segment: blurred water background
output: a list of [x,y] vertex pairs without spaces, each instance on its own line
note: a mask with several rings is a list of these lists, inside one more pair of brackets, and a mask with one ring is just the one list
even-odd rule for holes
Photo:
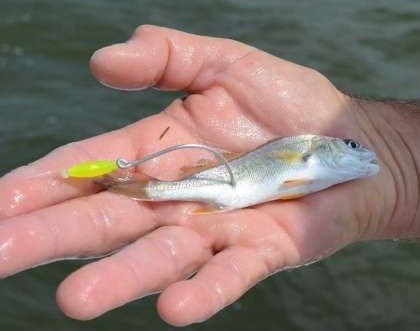
[[[98,84],[89,73],[88,60],[92,52],[105,45],[126,39],[138,24],[149,23],[167,26],[195,33],[234,38],[261,48],[276,55],[320,70],[342,90],[357,95],[403,99],[414,99],[420,97],[420,1],[380,1],[242,0],[169,1],[157,0],[88,1],[78,0],[0,0],[0,174],[41,156],[57,146],[117,128],[161,110],[176,95],[152,90],[137,92],[113,91]],[[310,266],[276,275],[259,284],[236,303],[203,324],[190,326],[184,330],[379,330],[418,330],[420,326],[420,247],[418,242],[388,242],[355,244],[326,260]],[[0,281],[0,330],[62,331],[73,330],[175,330],[159,319],[155,311],[155,297],[137,301],[90,322],[74,321],[63,316],[56,307],[54,299],[56,287],[67,274],[84,263],[79,261],[65,261],[37,268]]]

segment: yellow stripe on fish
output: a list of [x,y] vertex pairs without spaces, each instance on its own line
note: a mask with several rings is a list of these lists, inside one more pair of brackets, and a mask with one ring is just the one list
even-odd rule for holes
[[304,153],[296,151],[290,150],[273,150],[271,154],[273,156],[290,163],[294,163],[301,162],[304,155]]

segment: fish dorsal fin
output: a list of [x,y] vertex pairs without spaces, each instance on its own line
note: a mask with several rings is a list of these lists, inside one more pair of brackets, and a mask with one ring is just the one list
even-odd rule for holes
[[[191,176],[195,174],[203,171],[212,168],[221,164],[218,160],[206,159],[200,159],[195,165],[191,166],[185,166],[180,168],[180,177],[183,178]],[[245,153],[228,152],[224,152],[226,153],[222,153],[226,160],[230,161],[239,157]]]
[[238,158],[246,153],[243,152],[225,152],[221,154],[224,156],[226,160],[230,161],[234,159]]
[[190,166],[185,166],[180,168],[180,177],[182,178],[191,176],[197,173],[211,168],[219,164],[218,163],[218,162],[214,160],[210,160],[204,159],[203,160],[199,160],[199,161],[196,165]]

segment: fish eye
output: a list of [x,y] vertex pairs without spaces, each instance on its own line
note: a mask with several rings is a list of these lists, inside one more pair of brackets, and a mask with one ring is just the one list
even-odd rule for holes
[[357,142],[357,141],[350,139],[345,139],[343,140],[345,144],[349,147],[353,149],[357,149],[360,148],[360,143]]

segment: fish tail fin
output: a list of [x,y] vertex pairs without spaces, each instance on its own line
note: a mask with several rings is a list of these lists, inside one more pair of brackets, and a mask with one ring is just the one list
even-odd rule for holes
[[128,179],[109,176],[103,176],[95,180],[96,183],[109,191],[129,197],[136,200],[149,201],[153,200],[149,195],[146,188],[151,180],[135,180],[128,178]]

